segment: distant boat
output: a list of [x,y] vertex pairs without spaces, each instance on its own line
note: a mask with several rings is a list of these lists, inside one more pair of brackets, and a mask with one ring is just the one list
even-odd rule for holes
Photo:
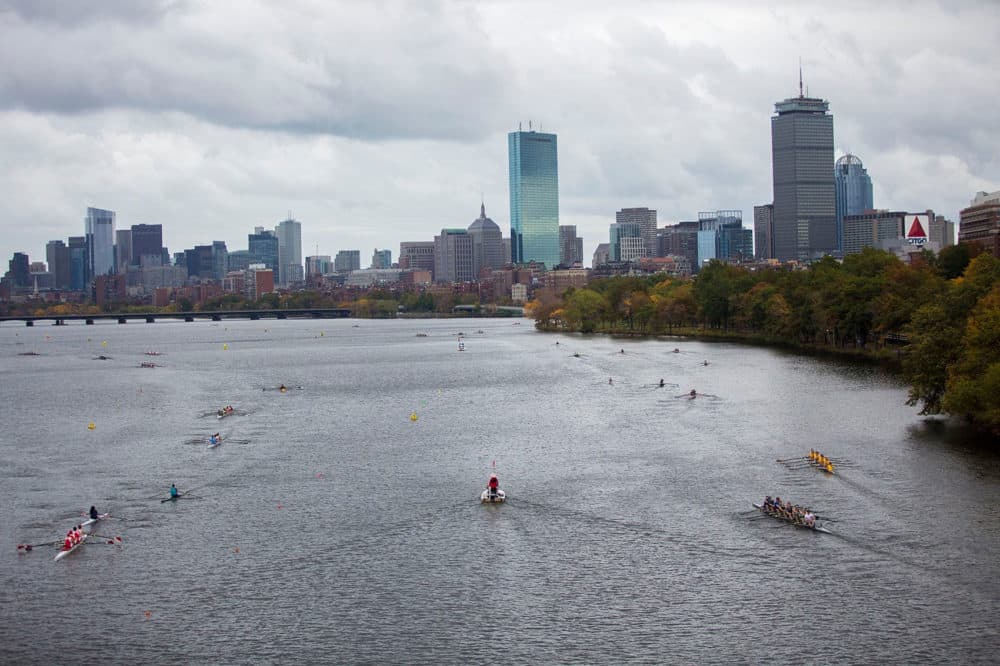
[[465,341],[459,340],[458,347],[458,351],[465,351],[465,347],[464,342]]

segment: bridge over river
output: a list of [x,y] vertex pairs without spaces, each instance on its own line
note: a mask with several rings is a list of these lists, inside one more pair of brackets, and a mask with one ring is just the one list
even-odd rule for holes
[[34,326],[35,322],[51,321],[55,326],[61,326],[73,321],[82,321],[91,326],[98,320],[116,320],[120,324],[124,324],[131,320],[137,320],[152,323],[159,319],[183,320],[189,322],[201,319],[220,321],[224,319],[244,319],[257,320],[267,318],[275,319],[306,318],[320,319],[329,318],[346,318],[351,316],[351,310],[346,308],[301,308],[297,309],[229,310],[179,312],[78,314],[64,315],[29,315],[0,317],[0,324],[13,321],[24,321],[27,327]]

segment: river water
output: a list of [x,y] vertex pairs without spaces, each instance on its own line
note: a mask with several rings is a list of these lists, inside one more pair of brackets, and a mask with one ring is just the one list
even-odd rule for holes
[[[0,659],[5,662],[218,663],[997,663],[1000,589],[1000,461],[941,423],[926,421],[905,405],[905,387],[877,369],[825,362],[752,347],[675,339],[633,340],[536,333],[528,320],[235,321],[0,327],[0,501]],[[118,517],[94,531],[124,540],[122,547],[89,544],[57,563],[51,545],[23,553],[16,544],[50,542],[66,531],[91,504]],[[751,505],[769,493],[815,508],[833,534],[809,532],[758,514]],[[480,505],[478,495],[494,469],[511,500],[503,506]],[[840,463],[832,476],[785,459],[801,459],[813,447]],[[161,504],[172,482],[193,497]],[[214,411],[229,403],[237,414],[219,421]],[[217,430],[225,440],[210,450],[205,440]]]

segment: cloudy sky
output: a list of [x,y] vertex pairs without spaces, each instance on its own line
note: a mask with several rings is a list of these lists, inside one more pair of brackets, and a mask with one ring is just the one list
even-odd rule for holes
[[82,234],[85,208],[93,206],[116,210],[118,229],[138,223],[161,223],[171,252],[223,239],[231,250],[245,249],[253,226],[272,227],[290,214],[303,223],[303,255],[359,248],[366,267],[374,248],[390,248],[396,259],[400,241],[429,240],[444,227],[467,226],[478,215],[481,195],[489,215],[509,234],[506,134],[521,123],[558,134],[561,224],[577,224],[588,260],[621,207],[646,206],[659,210],[659,225],[696,217],[699,210],[742,209],[746,226],[752,226],[752,206],[771,201],[770,118],[775,101],[797,94],[799,57],[810,94],[830,100],[837,152],[860,155],[874,182],[876,207],[909,210],[933,209],[955,219],[977,190],[1000,190],[1000,86],[1000,2],[964,2],[703,2],[321,1],[100,0],[0,0],[0,196],[4,202],[0,273],[15,250],[43,261],[46,241]]

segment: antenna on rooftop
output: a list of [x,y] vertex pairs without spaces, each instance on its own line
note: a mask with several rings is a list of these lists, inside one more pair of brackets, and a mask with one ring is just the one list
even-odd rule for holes
[[529,131],[533,131],[532,128],[532,122],[533,121],[529,120]]
[[799,97],[803,99],[803,87],[802,66],[801,57],[800,55],[799,62]]

